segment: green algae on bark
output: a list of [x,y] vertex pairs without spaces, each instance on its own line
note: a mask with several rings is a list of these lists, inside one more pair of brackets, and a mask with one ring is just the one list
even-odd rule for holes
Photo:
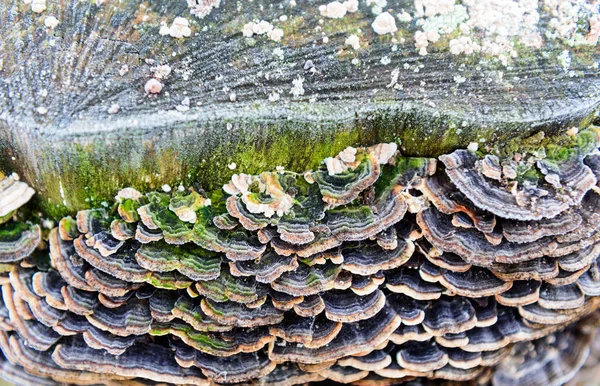
[[[435,157],[474,142],[489,144],[525,137],[542,130],[550,137],[571,126],[586,127],[595,116],[599,105],[598,53],[593,44],[592,11],[583,8],[573,36],[561,36],[547,21],[555,11],[539,5],[540,23],[534,27],[542,38],[541,45],[526,46],[528,34],[510,35],[510,46],[518,54],[505,62],[487,51],[457,54],[448,51],[451,41],[465,34],[457,21],[468,22],[470,4],[455,4],[452,9],[420,15],[413,1],[388,1],[385,10],[359,2],[358,9],[339,19],[324,17],[319,10],[320,2],[254,1],[243,7],[225,1],[201,19],[192,15],[185,1],[166,3],[156,0],[139,3],[128,0],[114,6],[93,2],[48,3],[44,14],[32,12],[30,5],[5,1],[0,3],[0,26],[6,38],[0,48],[2,82],[0,86],[0,140],[2,169],[16,171],[41,191],[36,200],[45,213],[57,218],[67,213],[107,201],[123,186],[134,186],[145,191],[168,185],[199,183],[204,190],[212,190],[233,173],[227,166],[236,163],[237,170],[253,174],[278,165],[295,172],[316,167],[321,159],[348,146],[366,146],[381,142],[397,142],[406,156]],[[284,31],[281,41],[273,41],[265,34],[243,35],[244,24],[263,20]],[[171,25],[175,17],[186,17],[193,34],[180,40],[159,32],[162,25]],[[397,33],[380,35],[371,27],[375,17],[384,10],[396,19]],[[432,28],[443,36],[427,46],[427,55],[420,55],[415,34]],[[143,86],[151,78],[164,84],[160,94],[145,95]],[[486,26],[479,26],[466,34],[480,45],[486,37]],[[361,47],[356,50],[344,43],[350,34],[358,35]],[[53,28],[44,26],[44,17],[55,15],[60,23]],[[159,66],[169,66],[169,76],[157,76]]]

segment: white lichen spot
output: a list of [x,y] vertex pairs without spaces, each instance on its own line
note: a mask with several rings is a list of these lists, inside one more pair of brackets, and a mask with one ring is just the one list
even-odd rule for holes
[[600,10],[598,1],[572,0],[544,0],[540,2],[545,10],[549,13],[551,18],[549,21],[547,30],[545,34],[547,38],[559,39],[564,43],[572,47],[584,45],[597,45],[599,34],[600,36]]
[[46,115],[48,111],[46,107],[41,106],[36,109],[37,113],[41,115]]
[[280,100],[280,94],[276,92],[273,92],[269,95],[268,100],[271,102],[275,102]]
[[274,56],[279,60],[283,60],[284,58],[284,52],[282,48],[278,47],[274,49],[273,50],[273,56]]
[[397,84],[400,72],[400,70],[399,68],[395,68],[391,73],[391,79],[390,83],[385,87],[389,88],[393,87]]
[[353,35],[348,36],[345,41],[345,44],[350,46],[355,50],[361,49],[360,48],[360,40],[358,36],[353,34]]
[[231,170],[235,170],[237,167],[236,163],[235,162],[231,162],[233,163],[228,164],[228,168]]
[[478,150],[478,146],[479,146],[477,142],[470,142],[468,146],[467,147],[468,150],[472,152],[476,152]]
[[43,219],[42,222],[42,227],[46,229],[50,229],[54,228],[55,224],[55,223],[53,220],[49,219]]
[[46,4],[46,0],[32,0],[31,3],[31,10],[36,13],[41,13],[47,9]]
[[352,13],[357,12],[358,10],[359,4],[358,0],[346,0],[348,1],[344,1],[343,4],[346,8],[347,12]]
[[214,8],[218,8],[222,0],[187,0],[188,7],[189,7],[192,14],[200,18],[204,18],[205,16],[209,15]]
[[121,202],[127,199],[137,200],[141,198],[142,194],[137,190],[131,187],[126,187],[128,188],[121,189],[115,197],[115,200],[120,203]]
[[148,94],[157,94],[161,92],[163,88],[163,84],[159,81],[158,80],[153,78],[147,81],[144,87],[145,92]]
[[164,192],[167,193],[171,192],[172,188],[167,184],[165,184],[161,187]]
[[267,36],[272,40],[276,42],[280,41],[283,37],[284,36],[284,32],[282,29],[278,28],[274,28],[274,29],[268,32],[267,31]]
[[441,36],[437,31],[433,30],[422,32],[424,31],[417,31],[414,36],[415,40],[415,45],[419,50],[419,55],[427,55],[426,47],[429,45],[429,41],[434,43],[439,40]]
[[56,17],[52,16],[47,16],[44,21],[44,25],[48,28],[53,29],[57,27],[59,23],[58,19]]
[[559,56],[557,57],[559,63],[562,67],[565,72],[569,70],[571,63],[571,56],[569,50],[563,50]]
[[338,1],[334,1],[324,5],[319,6],[319,11],[321,15],[328,18],[339,19],[344,17],[348,11],[347,7],[343,4]]
[[378,15],[382,13],[384,8],[387,6],[387,0],[366,0],[366,4],[367,6],[371,6],[371,11],[374,15]]
[[243,27],[242,32],[243,36],[247,37],[251,37],[254,35],[266,35],[270,39],[277,42],[281,40],[284,36],[284,32],[281,28],[276,28],[270,23],[264,20],[257,22],[252,22],[246,23]]
[[374,32],[380,35],[391,34],[396,33],[397,29],[394,17],[388,12],[383,12],[377,16],[372,25]]
[[172,23],[171,27],[167,27],[164,23],[158,32],[162,35],[169,35],[174,38],[182,38],[191,36],[191,30],[189,26],[189,22],[186,18],[180,17],[176,17]]
[[67,204],[65,192],[63,186],[61,177],[59,177],[59,192],[61,199],[62,197],[62,202],[64,206],[67,206]]
[[253,27],[254,23],[250,22],[252,23],[247,23],[243,26],[242,31],[243,36],[246,37],[252,37],[254,33],[253,31]]
[[465,77],[461,75],[455,75],[453,79],[458,84],[464,83],[466,81],[466,77]]
[[253,26],[253,30],[254,34],[261,35],[265,34],[273,30],[274,28],[272,24],[264,20],[262,20],[259,22],[254,24]]
[[119,70],[119,75],[122,76],[126,75],[129,71],[129,66],[127,64],[123,64]]
[[120,107],[117,103],[113,104],[108,108],[107,112],[112,115],[113,114],[117,114],[119,112],[120,108]]
[[471,37],[466,36],[463,36],[450,40],[449,44],[450,52],[455,55],[465,54],[469,55],[475,52],[479,52],[481,48],[477,43],[473,41]]
[[190,103],[191,105],[190,99],[189,97],[185,97],[181,102],[181,104],[177,106],[176,105],[176,110],[183,112],[188,111],[190,108]]
[[374,6],[382,8],[387,6],[387,0],[366,0],[366,5],[369,6]]
[[270,23],[264,20],[258,22],[254,22],[246,23],[243,27],[242,32],[245,37],[251,37],[255,34],[258,35],[262,35],[266,34],[270,32],[274,29],[274,26]]
[[451,13],[453,10],[455,0],[415,0],[414,3],[416,11],[417,17],[424,17],[422,16],[430,17],[438,15],[445,15]]
[[412,21],[412,16],[407,12],[405,11],[396,15],[396,18],[401,22],[407,23]]
[[290,91],[290,92],[294,97],[298,97],[302,95],[304,95],[305,91],[303,85],[304,81],[304,77],[298,77],[292,81],[292,85],[293,85]]
[[389,56],[385,56],[380,59],[380,63],[384,65],[387,65],[391,63],[391,60]]
[[169,65],[160,65],[155,69],[154,74],[154,78],[160,80],[167,78],[171,73],[172,69]]

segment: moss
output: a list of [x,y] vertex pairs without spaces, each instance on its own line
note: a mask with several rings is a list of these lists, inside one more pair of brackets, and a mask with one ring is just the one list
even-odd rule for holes
[[[436,157],[450,152],[458,148],[464,148],[471,142],[476,141],[482,143],[495,142],[497,130],[490,128],[481,128],[474,129],[465,122],[446,117],[435,117],[429,122],[424,122],[419,114],[404,114],[391,112],[375,117],[371,122],[374,132],[378,133],[377,142],[395,142],[401,145],[400,149],[404,155],[419,157]],[[435,127],[440,129],[430,129]]]
[[[425,110],[422,106],[399,106],[391,102],[381,102],[381,110],[349,122],[317,124],[297,119],[286,122],[229,121],[203,124],[188,122],[172,129],[185,133],[183,138],[171,143],[160,143],[160,135],[147,140],[123,137],[113,143],[98,139],[88,144],[62,143],[55,148],[52,155],[39,154],[40,162],[53,166],[39,175],[39,170],[24,170],[22,176],[35,175],[35,180],[25,179],[38,190],[34,207],[53,219],[57,219],[81,209],[100,206],[104,202],[112,202],[116,193],[124,187],[130,186],[142,191],[159,190],[162,185],[193,187],[198,191],[216,192],[236,173],[256,174],[283,166],[287,171],[302,172],[317,168],[324,158],[334,155],[348,146],[366,146],[383,142],[396,142],[404,156],[435,157],[466,146],[475,140],[483,148],[493,148],[496,143],[505,144],[510,137],[517,145],[536,130],[519,123],[508,123],[501,128],[477,126],[463,118],[463,112],[457,111],[455,116],[442,116],[433,108]],[[21,159],[17,156],[15,161],[8,161],[5,170],[22,170],[16,163]],[[326,105],[316,110],[324,119],[332,113]],[[234,171],[227,167],[232,163],[237,164]],[[4,150],[5,162],[11,152]],[[219,201],[215,196],[212,200],[215,206]],[[548,129],[547,134],[558,130]],[[590,114],[584,124],[592,119]]]
[[30,229],[30,227],[28,224],[20,222],[10,222],[0,227],[0,242],[13,242],[21,237],[22,233]]

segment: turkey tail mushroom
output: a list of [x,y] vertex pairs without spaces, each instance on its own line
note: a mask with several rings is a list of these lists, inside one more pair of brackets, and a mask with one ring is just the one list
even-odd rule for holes
[[[294,385],[303,382],[333,382],[375,386],[413,379],[443,382],[470,382],[478,378],[500,386],[541,381],[555,385],[568,379],[584,360],[600,299],[598,195],[593,187],[600,167],[597,157],[569,150],[568,157],[535,159],[538,186],[529,180],[516,188],[520,164],[499,154],[482,154],[459,150],[441,157],[442,169],[434,159],[402,157],[394,144],[381,144],[370,147],[346,149],[308,175],[282,171],[234,175],[222,191],[210,192],[195,189],[142,193],[129,187],[118,192],[114,205],[83,210],[61,220],[52,230],[43,232],[35,217],[23,217],[13,211],[0,226],[0,260],[4,261],[0,313],[0,347],[6,359],[0,363],[0,375],[12,381],[51,383],[127,385],[172,384],[254,384]],[[27,189],[13,178],[6,189]]]

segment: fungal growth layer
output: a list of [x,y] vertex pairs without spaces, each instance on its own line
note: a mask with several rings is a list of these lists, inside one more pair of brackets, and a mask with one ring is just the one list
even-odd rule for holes
[[495,385],[559,385],[571,378],[584,363],[598,319],[600,300],[600,188],[599,130],[592,128],[550,140],[540,136],[516,146],[456,151],[436,159],[403,157],[394,143],[347,149],[325,160],[318,169],[299,174],[281,169],[256,175],[236,174],[217,192],[181,188],[171,191],[142,193],[130,187],[119,191],[112,206],[80,211],[75,216],[63,218],[54,228],[45,222],[44,231],[24,205],[35,192],[13,174],[0,181],[0,347],[3,354],[0,375],[19,385],[138,385],[165,384],[188,385],[237,384],[290,385],[323,381],[382,386],[411,380],[464,382],[474,380]]

